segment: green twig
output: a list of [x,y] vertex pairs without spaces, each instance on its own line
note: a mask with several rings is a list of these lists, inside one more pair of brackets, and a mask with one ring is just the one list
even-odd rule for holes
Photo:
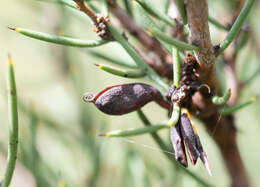
[[243,82],[244,85],[251,83],[260,73],[260,66],[257,68],[256,69],[254,72],[255,73],[253,73],[244,81]]
[[129,0],[123,0],[123,2],[126,12],[131,16],[133,16],[132,8],[131,3],[131,1]]
[[108,65],[102,64],[95,64],[97,67],[105,71],[114,75],[121,76],[119,77],[132,78],[137,78],[144,77],[146,75],[145,71],[137,69],[138,70],[131,70],[119,69]]
[[249,38],[249,32],[247,31],[241,31],[240,34],[238,42],[234,45],[236,45],[235,50],[235,54],[238,54],[240,50],[242,50],[245,46],[246,45]]
[[220,49],[218,55],[219,55],[224,52],[224,51],[230,44],[234,39],[240,30],[250,11],[252,7],[255,0],[246,0],[246,1],[243,8],[240,13],[226,37],[222,43],[221,42]]
[[181,71],[181,61],[179,53],[179,50],[176,48],[172,48],[173,64],[173,74],[174,86],[178,87],[179,85],[180,87]]
[[182,19],[183,25],[186,25],[187,23],[187,17],[185,8],[184,4],[184,0],[175,0],[175,2],[179,12]]
[[167,89],[168,91],[168,85],[162,80],[160,76],[157,75],[155,71],[148,66],[145,62],[137,53],[128,42],[119,32],[118,30],[111,25],[108,25],[108,27],[115,40],[121,45],[132,58],[137,65],[142,71],[146,71],[148,78],[158,85],[159,86],[160,86],[162,92],[165,92]]
[[120,137],[135,136],[149,133],[153,133],[165,128],[169,128],[168,127],[167,125],[152,125],[154,126],[149,126],[142,128],[135,129],[121,130],[114,131],[99,135],[101,136],[110,137],[108,138],[113,137]]
[[165,5],[163,5],[164,11],[163,11],[167,16],[168,12],[169,6],[169,1],[171,0],[164,0],[163,4]]
[[231,95],[231,91],[229,88],[224,94],[224,95],[220,97],[218,96],[213,96],[212,98],[212,102],[217,105],[222,105],[226,104],[229,99]]
[[253,97],[251,98],[247,101],[243,103],[235,105],[236,106],[226,107],[222,108],[224,109],[219,110],[219,113],[222,115],[229,115],[239,110],[244,108],[249,105],[255,102],[256,101],[256,97]]
[[[135,20],[139,26],[146,30],[149,30],[151,28],[159,30],[161,30],[161,28],[151,19],[147,13],[143,8],[143,7],[136,2],[132,3],[134,4],[135,12],[134,16]],[[163,41],[159,39],[158,40],[163,47],[170,53],[171,53],[171,46]]]
[[160,20],[173,27],[175,26],[174,21],[169,17],[155,8],[156,7],[152,5],[152,2],[145,0],[135,0],[138,4],[142,6],[145,11],[146,11],[151,15]]
[[5,176],[2,184],[1,187],[8,187],[11,182],[11,181],[15,167],[17,157],[18,137],[18,120],[17,101],[16,88],[14,71],[12,61],[10,57],[9,56],[8,63],[8,73],[7,82],[8,100],[8,104],[9,124],[10,122],[9,131],[9,142],[8,151],[7,166],[5,172]]
[[68,6],[69,7],[75,9],[77,9],[77,6],[75,2],[74,1],[66,0],[39,0],[37,1],[48,2],[53,3],[57,3]]
[[102,0],[102,11],[101,11],[103,15],[108,15],[109,14],[109,10],[107,0]]
[[229,29],[225,26],[220,23],[214,18],[210,16],[209,15],[208,20],[212,25],[213,25],[219,29],[226,31],[229,31]]
[[[203,186],[207,187],[211,187],[212,186],[205,181],[185,168],[179,165],[179,163],[175,160],[173,156],[167,153],[168,152],[170,152],[170,149],[168,147],[160,137],[157,133],[151,133],[151,135],[155,142],[157,143],[161,150],[164,150],[164,154],[171,162],[174,166],[175,167],[177,166],[178,170],[179,169],[191,177]],[[141,110],[138,110],[137,113],[139,117],[142,121],[145,126],[151,126],[151,124],[147,117],[145,115]]]
[[114,64],[127,67],[130,68],[137,68],[137,65],[133,63],[125,61],[119,60],[117,59],[119,58],[114,58],[106,55],[100,52],[99,52],[92,50],[87,50],[86,52],[93,56],[98,58],[101,59],[102,59]]
[[[181,61],[178,49],[173,47],[172,49],[173,63],[173,75],[174,85],[175,87],[179,87],[180,86],[181,72]],[[180,114],[180,110],[181,110],[180,106],[176,103],[173,104],[173,109],[170,120],[169,119],[168,126],[174,126],[178,122]]]
[[97,41],[91,40],[85,40],[77,39],[69,37],[59,36],[45,33],[31,30],[27,29],[19,28],[10,28],[9,26],[9,29],[13,30],[26,36],[40,40],[53,43],[69,46],[78,47],[95,47],[103,45],[109,42],[110,41],[101,40]]
[[177,48],[185,50],[198,50],[199,48],[199,47],[192,45],[189,44],[176,39],[170,36],[169,36],[157,29],[150,28],[149,30],[148,28],[148,32],[155,37],[167,43],[168,44],[169,44],[176,47]]
[[180,112],[181,109],[179,105],[175,103],[174,102],[172,114],[170,120],[168,122],[168,127],[172,127],[172,126],[176,125],[179,120]]

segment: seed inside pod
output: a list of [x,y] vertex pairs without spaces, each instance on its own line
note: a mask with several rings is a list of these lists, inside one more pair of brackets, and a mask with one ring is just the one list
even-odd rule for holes
[[164,100],[160,92],[155,88],[149,85],[141,83],[136,83],[132,84],[117,85],[106,88],[97,94],[96,95],[86,94],[83,96],[84,101],[94,103],[99,110],[107,114],[114,115],[122,115],[139,109],[149,102],[154,101],[159,104],[162,108],[170,109],[170,104]]

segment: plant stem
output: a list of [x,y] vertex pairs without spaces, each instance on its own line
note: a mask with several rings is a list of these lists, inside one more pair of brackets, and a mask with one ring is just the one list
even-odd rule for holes
[[132,8],[131,3],[131,1],[127,0],[123,0],[123,2],[125,9],[129,16],[133,16]]
[[8,153],[7,166],[5,172],[5,177],[1,186],[2,187],[8,187],[11,182],[14,170],[17,157],[18,137],[18,120],[17,101],[16,88],[14,71],[12,61],[10,57],[9,56],[8,63],[8,75],[7,82],[8,100],[8,104],[9,124],[10,122],[9,131],[9,140]]
[[220,114],[223,115],[229,115],[239,110],[244,108],[249,105],[255,102],[256,101],[256,97],[253,97],[251,98],[247,101],[243,103],[238,104],[230,107],[226,107],[220,110],[219,111]]
[[186,25],[187,23],[187,18],[184,2],[184,0],[176,0],[175,2],[179,12],[182,19],[183,25]]
[[191,45],[187,43],[183,42],[165,34],[159,30],[157,29],[150,28],[149,30],[148,28],[148,32],[152,33],[150,34],[157,38],[167,43],[176,47],[177,48],[185,50],[199,50],[199,47],[195,46],[196,45]]
[[114,58],[106,55],[100,52],[99,52],[92,50],[86,50],[87,53],[91,55],[100,59],[105,60],[109,62],[117,65],[124,66],[130,68],[137,68],[137,65],[131,62],[123,61],[119,60],[118,58]]
[[174,86],[178,87],[180,85],[181,73],[181,61],[179,53],[179,50],[176,48],[172,48],[173,62],[173,74]]
[[229,31],[229,29],[220,23],[214,18],[210,16],[209,15],[208,20],[212,25],[213,25],[219,29],[226,31]]
[[93,40],[85,40],[77,39],[69,37],[59,36],[45,33],[31,30],[22,28],[10,28],[9,26],[9,29],[13,30],[26,36],[40,40],[53,43],[69,46],[78,47],[96,47],[107,43],[110,41],[100,40],[97,41]]
[[167,24],[170,26],[174,27],[175,25],[173,20],[169,17],[155,8],[154,5],[152,5],[150,1],[146,0],[135,0],[137,3],[143,7],[143,9],[151,15]]
[[260,66],[258,67],[257,67],[255,71],[253,72],[255,73],[253,73],[244,81],[243,82],[244,85],[251,83],[260,73]]
[[168,90],[168,86],[167,83],[164,82],[159,75],[157,75],[155,71],[148,66],[145,62],[137,53],[132,47],[126,39],[120,34],[118,30],[111,25],[109,23],[108,27],[109,31],[110,31],[114,38],[126,51],[132,58],[139,68],[147,73],[147,77],[159,86],[161,91],[164,92]]
[[229,88],[224,94],[223,96],[219,97],[220,96],[215,96],[212,98],[212,102],[217,105],[222,105],[226,104],[229,99],[231,95],[231,91]]
[[118,130],[110,132],[103,134],[99,135],[101,136],[104,136],[109,138],[112,137],[120,137],[135,136],[149,133],[153,133],[158,131],[162,129],[168,128],[168,126],[164,124],[165,125],[155,125],[149,126],[142,128],[134,129],[122,130]]
[[137,78],[144,77],[146,75],[145,71],[139,70],[140,69],[135,70],[131,70],[119,69],[108,65],[102,64],[95,64],[97,67],[105,71],[114,75],[121,76],[119,77],[132,78]]
[[173,111],[170,119],[168,123],[168,126],[171,127],[175,125],[179,120],[180,113],[181,109],[179,105],[175,103],[173,105]]
[[250,11],[252,7],[255,0],[247,0],[244,5],[244,6],[236,20],[233,25],[223,42],[221,43],[220,48],[218,55],[219,55],[224,52],[224,51],[230,44],[234,39],[240,30]]
[[[173,75],[174,85],[175,87],[179,87],[180,86],[181,72],[181,60],[179,55],[179,51],[178,49],[173,47],[172,49],[173,63]],[[181,110],[180,106],[176,103],[174,103],[173,106],[171,117],[168,123],[168,126],[172,127],[173,126],[178,122],[180,114],[180,110]]]

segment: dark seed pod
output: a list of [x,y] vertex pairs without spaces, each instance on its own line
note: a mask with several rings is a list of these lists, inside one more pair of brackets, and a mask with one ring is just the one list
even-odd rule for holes
[[114,115],[122,115],[139,109],[149,102],[154,101],[164,108],[168,110],[170,109],[170,104],[164,100],[161,94],[157,89],[152,87],[149,85],[141,83],[136,83],[132,84],[117,85],[106,88],[97,94],[96,95],[90,94],[85,94],[83,98],[85,102],[93,102],[99,110],[107,114]]
[[173,146],[175,155],[175,158],[182,166],[187,167],[188,167],[188,163],[187,161],[185,149],[180,130],[180,125],[178,122],[177,124],[171,127],[170,130],[170,134],[171,142]]
[[197,160],[200,155],[199,151],[196,146],[196,135],[194,131],[190,120],[188,115],[184,113],[180,117],[180,125],[181,133],[183,137],[185,146],[189,156],[191,162],[194,166],[196,164]]

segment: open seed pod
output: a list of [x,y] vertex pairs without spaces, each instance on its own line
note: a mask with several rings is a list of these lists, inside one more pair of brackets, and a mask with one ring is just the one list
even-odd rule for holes
[[174,148],[175,158],[182,166],[187,167],[188,167],[188,164],[185,149],[184,143],[181,134],[180,129],[180,125],[178,122],[177,124],[171,127],[170,130],[170,136],[173,147]]
[[170,104],[164,100],[160,92],[155,88],[149,85],[141,83],[135,83],[131,84],[127,84],[111,86],[106,88],[100,92],[96,94],[85,94],[83,98],[84,102],[90,102],[94,103],[99,110],[107,114],[114,115],[121,115],[126,114],[139,109],[149,102],[154,101],[164,108],[168,109],[170,108]]
[[193,124],[192,123],[191,118],[189,113],[186,109],[182,108],[182,110],[179,121],[176,125],[171,127],[171,134],[170,132],[171,140],[175,153],[175,157],[178,162],[185,167],[187,167],[188,166],[185,149],[186,149],[187,152],[191,162],[194,166],[196,163],[198,158],[200,158],[203,164],[207,170],[210,175],[211,175],[211,173],[206,154],[204,151],[198,135],[196,130]]

